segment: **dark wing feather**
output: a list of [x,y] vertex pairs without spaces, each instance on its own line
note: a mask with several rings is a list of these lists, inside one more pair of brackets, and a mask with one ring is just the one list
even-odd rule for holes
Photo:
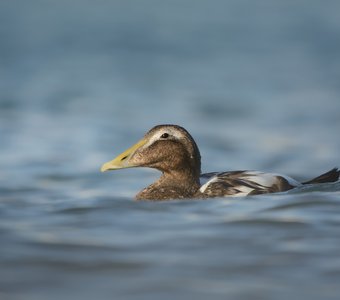
[[311,180],[302,183],[305,184],[311,184],[324,183],[335,182],[339,180],[340,172],[340,170],[337,168],[333,168],[333,169]]
[[231,171],[233,172],[210,173],[202,174],[202,178],[210,178],[210,180],[201,187],[200,192],[204,195],[208,197],[239,196],[254,195],[261,194],[279,192],[289,190],[296,186],[286,178],[282,176],[268,173],[245,171]]

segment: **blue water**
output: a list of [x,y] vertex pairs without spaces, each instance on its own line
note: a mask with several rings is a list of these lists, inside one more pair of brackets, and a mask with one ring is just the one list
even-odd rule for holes
[[172,201],[159,203],[134,202],[134,194],[160,176],[155,170],[132,169],[100,174],[100,166],[133,144],[152,126],[162,123],[180,124],[191,132],[201,149],[203,172],[248,169],[283,173],[300,180],[310,179],[340,164],[340,84],[340,1],[250,1],[155,1],[65,1],[0,1],[0,300],[91,299],[316,299],[338,299],[340,292],[340,183],[304,188],[286,193],[233,199]]

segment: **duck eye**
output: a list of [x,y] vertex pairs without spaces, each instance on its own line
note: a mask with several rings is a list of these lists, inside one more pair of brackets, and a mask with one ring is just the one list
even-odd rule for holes
[[161,138],[166,139],[170,136],[169,135],[168,133],[163,133],[161,136]]

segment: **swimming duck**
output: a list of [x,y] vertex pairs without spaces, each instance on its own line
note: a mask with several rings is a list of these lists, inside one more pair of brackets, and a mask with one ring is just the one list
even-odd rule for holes
[[309,184],[331,182],[339,180],[340,171],[336,168],[309,181],[301,183],[289,177],[284,175],[254,171],[240,171],[218,172],[201,174],[201,157],[197,144],[187,130],[182,127],[175,125],[159,125],[154,127],[145,134],[144,138],[111,161],[104,164],[101,168],[102,172],[110,170],[138,167],[147,167],[156,169],[162,172],[161,176],[158,180],[142,190],[136,195],[136,199],[155,200],[160,200],[190,198],[202,198],[253,195],[286,191],[304,184]]

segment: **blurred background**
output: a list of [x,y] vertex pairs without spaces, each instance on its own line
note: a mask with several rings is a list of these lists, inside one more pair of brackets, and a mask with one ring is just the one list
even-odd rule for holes
[[[96,1],[82,0],[1,0],[0,8],[0,194],[13,204],[15,199],[25,206],[28,201],[43,203],[66,200],[76,206],[81,202],[101,196],[124,196],[131,199],[137,191],[158,176],[157,172],[146,170],[129,170],[104,174],[99,173],[100,166],[133,144],[155,124],[172,123],[185,127],[197,141],[203,158],[203,172],[250,169],[278,172],[302,179],[308,179],[339,165],[340,93],[340,2],[336,0],[323,1],[319,0],[256,1],[248,0],[176,0],[168,1],[146,0],[100,0]],[[40,223],[31,226],[30,238],[49,222],[44,218]],[[14,233],[10,231],[4,242],[12,241]],[[20,220],[22,216],[10,210],[14,215]],[[15,225],[6,222],[8,229]]]
[[65,168],[70,165],[79,172],[96,172],[101,163],[107,160],[134,142],[152,126],[162,123],[175,123],[183,126],[193,134],[200,146],[203,158],[203,170],[254,169],[271,170],[306,176],[326,170],[339,162],[340,94],[340,20],[338,16],[340,5],[338,1],[216,1],[158,1],[154,0],[132,1],[65,1],[14,0],[0,2],[1,63],[0,68],[1,163],[6,173],[17,171],[17,177],[27,165],[51,168]]

